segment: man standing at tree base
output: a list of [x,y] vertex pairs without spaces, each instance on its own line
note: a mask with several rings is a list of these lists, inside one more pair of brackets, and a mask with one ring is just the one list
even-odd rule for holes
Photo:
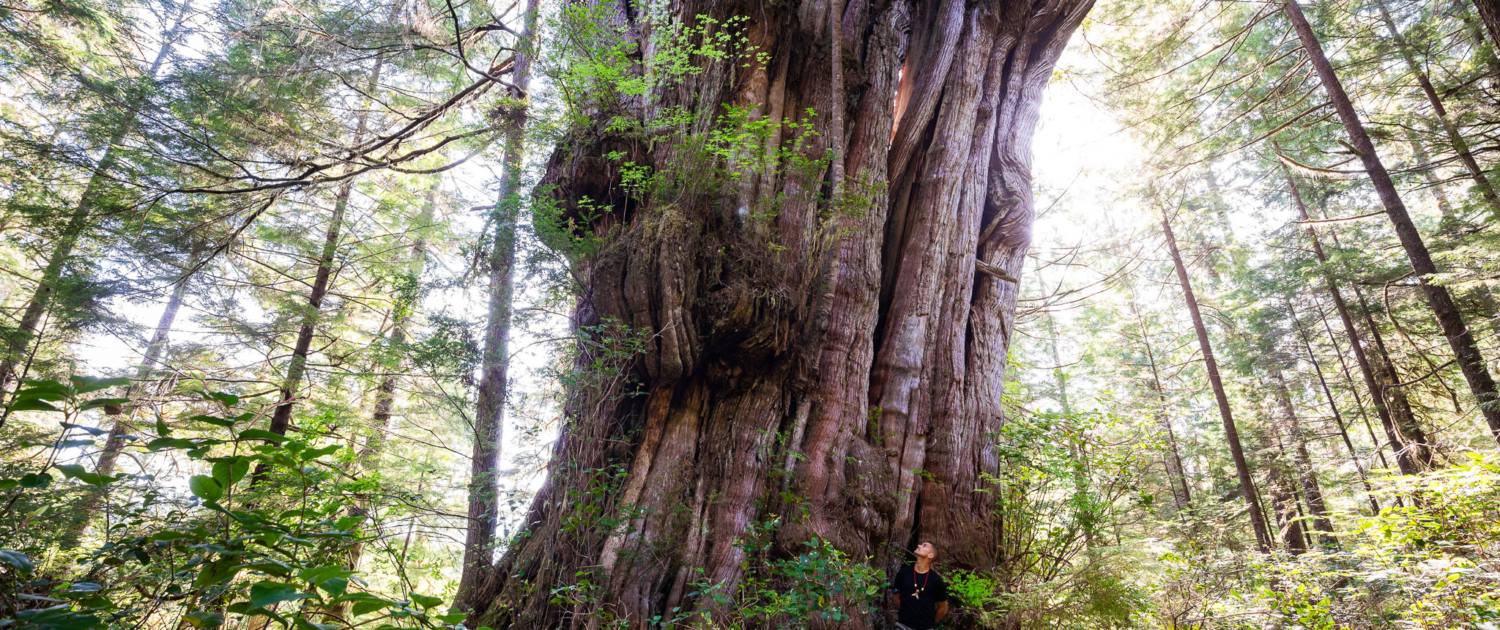
[[895,604],[898,610],[897,625],[900,630],[930,630],[936,627],[937,622],[946,616],[948,608],[946,582],[930,567],[936,555],[936,547],[930,542],[923,541],[915,550],[916,561],[914,566],[906,566],[899,570],[892,584]]

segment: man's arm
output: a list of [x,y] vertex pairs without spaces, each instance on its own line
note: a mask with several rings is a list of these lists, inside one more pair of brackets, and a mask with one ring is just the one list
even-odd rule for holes
[[933,621],[940,621],[945,617],[948,610],[948,601],[937,602],[936,614]]

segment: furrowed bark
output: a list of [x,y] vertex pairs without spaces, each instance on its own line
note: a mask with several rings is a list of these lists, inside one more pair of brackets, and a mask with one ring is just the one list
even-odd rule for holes
[[1265,484],[1269,498],[1269,502],[1276,528],[1276,539],[1282,548],[1294,555],[1305,553],[1308,548],[1300,516],[1300,507],[1290,467],[1275,424],[1253,433],[1259,436],[1261,461],[1266,473]]
[[525,10],[523,31],[518,42],[510,97],[516,101],[502,115],[507,118],[501,174],[492,219],[494,230],[488,259],[489,285],[487,324],[473,428],[473,445],[468,493],[468,522],[461,573],[456,600],[465,610],[480,610],[485,604],[480,587],[492,567],[496,545],[494,538],[498,520],[499,482],[498,475],[504,427],[505,403],[508,391],[509,343],[513,312],[517,225],[521,201],[520,192],[532,62],[535,56],[533,39],[537,21],[539,0],[528,0]]
[[[779,5],[681,0],[662,4],[668,18],[747,16],[743,33],[766,60],[745,65],[718,61],[641,99],[609,105],[630,113],[684,106],[694,118],[678,141],[640,142],[598,126],[578,132],[552,156],[543,183],[574,221],[604,240],[597,255],[579,261],[586,292],[573,315],[581,331],[638,331],[645,350],[628,363],[634,386],[593,372],[572,390],[547,482],[527,517],[527,532],[510,546],[476,600],[489,603],[470,624],[497,627],[594,627],[618,619],[637,625],[656,615],[698,615],[717,609],[700,584],[732,590],[747,570],[743,541],[752,525],[778,556],[802,552],[812,538],[891,567],[916,538],[933,538],[954,566],[991,567],[995,560],[982,474],[999,472],[986,437],[1004,422],[1000,398],[1017,288],[1031,221],[1029,142],[1046,82],[1067,39],[1091,4],[1085,0],[891,2],[847,1],[841,15],[828,16],[835,3],[815,0]],[[713,180],[721,158],[703,155],[692,141],[719,127],[727,104],[770,126],[771,168]],[[626,194],[608,154],[617,151],[665,178],[650,194]],[[610,3],[623,35],[645,55],[662,24]],[[840,27],[843,85],[832,85],[830,19]],[[577,361],[580,366],[618,359],[595,334]],[[841,137],[843,168],[798,169],[795,164],[826,158]],[[831,129],[833,116],[806,111],[839,101],[845,128]],[[582,197],[606,206],[600,217],[575,212]],[[598,525],[586,503],[619,521]],[[844,182],[844,198],[826,198],[838,177]],[[585,596],[575,587],[584,579],[596,587]]]
[[1163,234],[1173,260],[1183,296],[1193,323],[1205,367],[1225,431],[1228,445],[1235,465],[1241,493],[1248,504],[1252,526],[1259,549],[1268,554],[1272,548],[1270,535],[1251,472],[1239,435],[1238,429],[1220,376],[1210,340],[1184,263],[1171,228],[1170,220],[1164,213],[1162,221]]
[[[1292,23],[1328,95],[1340,117],[1353,147],[1358,154],[1417,276],[1428,303],[1453,353],[1495,440],[1500,441],[1500,396],[1471,331],[1446,288],[1432,283],[1430,277],[1438,270],[1374,146],[1312,28],[1295,0],[1286,0],[1283,4],[1284,13]],[[1480,0],[1481,12],[1486,3],[1491,0]]]
[[1474,0],[1474,4],[1477,10],[1489,36],[1491,42],[1500,42],[1500,0]]

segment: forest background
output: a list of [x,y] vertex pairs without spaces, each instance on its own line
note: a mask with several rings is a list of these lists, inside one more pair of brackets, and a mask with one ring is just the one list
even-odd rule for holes
[[[952,5],[976,25],[1017,22],[1038,43],[1031,59],[1061,53],[996,143],[995,156],[1017,146],[1028,209],[1015,246],[975,271],[931,265],[921,277],[974,276],[1002,290],[998,354],[986,368],[1002,415],[966,436],[979,461],[969,486],[984,497],[954,522],[975,537],[940,541],[939,569],[954,585],[953,628],[1500,628],[1500,406],[1492,376],[1500,342],[1497,152],[1500,8],[1485,0],[1268,2],[1162,1],[720,3],[583,3],[9,0],[0,5],[0,391],[0,624],[26,629],[171,628],[782,627],[889,627],[884,578],[936,521],[913,503],[952,485],[938,458],[900,469],[889,501],[853,446],[838,500],[821,504],[809,484],[820,410],[792,360],[805,322],[829,320],[818,263],[873,221],[891,261],[910,240],[883,192],[928,176],[860,172],[861,132],[896,149],[925,142],[910,169],[941,163],[945,121],[910,132],[848,104],[869,93],[906,97],[881,28],[922,32]],[[744,88],[803,60],[832,76],[778,84],[799,108],[682,107],[719,77]],[[652,428],[653,408],[672,418],[757,383],[781,390],[734,403],[782,423],[743,432]],[[720,305],[631,321],[607,317],[611,265],[667,270],[620,293],[659,305],[695,291]],[[852,420],[876,447],[928,421],[896,417],[888,389],[873,388]],[[902,271],[874,270],[881,343],[895,337]],[[734,477],[767,478],[732,529],[718,530],[714,506],[734,503]],[[638,253],[675,248],[717,281],[698,288]],[[978,316],[956,339],[975,346],[985,323]],[[918,77],[919,43],[910,43],[903,71]],[[953,75],[987,76],[983,63],[954,64]],[[650,476],[652,459],[687,466]],[[717,194],[711,213],[680,210]],[[865,368],[897,374],[886,353]],[[688,341],[672,316],[700,322]],[[689,224],[721,240],[684,238]],[[981,250],[993,228],[971,225]],[[797,36],[769,38],[772,22]]]

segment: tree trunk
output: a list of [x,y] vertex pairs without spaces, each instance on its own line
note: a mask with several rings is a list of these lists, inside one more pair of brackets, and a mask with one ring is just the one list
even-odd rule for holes
[[[1308,336],[1298,320],[1295,310],[1288,300],[1288,306],[1293,328],[1302,344],[1326,400],[1339,432],[1341,439],[1349,453],[1351,461],[1354,465],[1362,484],[1365,488],[1367,497],[1372,509],[1372,514],[1379,514],[1380,507],[1372,485],[1369,480],[1363,463],[1360,458],[1350,436],[1334,396],[1328,384],[1312,347]],[[1376,451],[1380,450],[1376,444]]]
[[[292,414],[304,375],[313,337],[316,332],[322,303],[327,294],[334,270],[334,265],[345,216],[356,179],[351,178],[343,182],[337,190],[323,245],[320,252],[314,282],[309,293],[307,306],[302,315],[298,333],[280,390],[280,402],[273,412],[268,431],[279,436],[285,436],[289,430]],[[384,65],[385,53],[376,53],[364,94],[374,94]],[[360,146],[366,132],[370,110],[362,107],[358,114],[351,146]],[[256,480],[263,478],[263,467],[259,467],[255,475]],[[392,7],[392,20],[397,8]]]
[[[718,607],[696,584],[722,584],[726,595],[755,565],[746,553],[747,528],[780,555],[798,552],[814,537],[888,568],[919,538],[936,541],[950,566],[989,568],[996,561],[985,476],[1000,472],[985,437],[1001,428],[1004,368],[1032,214],[1029,142],[1053,64],[1091,4],[1090,0],[848,2],[839,20],[844,85],[832,86],[828,2],[777,4],[680,0],[662,3],[661,16],[747,17],[742,28],[759,59],[728,56],[638,99],[622,97],[608,106],[637,115],[682,108],[693,118],[677,138],[641,143],[600,123],[577,132],[552,155],[543,183],[573,221],[601,240],[596,254],[577,259],[584,290],[573,319],[585,343],[577,366],[624,364],[630,379],[593,368],[574,381],[546,484],[534,501],[526,527],[472,601],[486,602],[469,625],[527,628],[597,625],[616,618],[640,625],[655,615],[698,614]],[[728,172],[722,158],[693,148],[720,125],[727,104],[768,125],[768,171]],[[653,55],[652,32],[664,25],[639,18],[621,2],[614,17],[627,47]],[[628,195],[608,154],[617,151],[658,176],[655,189]],[[842,91],[844,129],[829,129],[833,116],[807,114]],[[840,144],[844,169],[835,177],[824,158]],[[850,193],[830,201],[822,193],[841,177]],[[639,355],[607,345],[621,338],[640,339]]]
[[1171,228],[1170,220],[1164,212],[1162,222],[1163,233],[1175,266],[1185,302],[1192,320],[1205,367],[1222,420],[1227,442],[1235,465],[1241,492],[1249,505],[1249,511],[1258,546],[1262,552],[1269,552],[1271,548],[1271,539],[1249,465],[1246,458],[1226,392],[1222,383],[1205,325],[1184,263]]
[[[1392,449],[1396,454],[1398,467],[1403,474],[1416,474],[1427,467],[1415,457],[1421,451],[1410,448],[1398,430],[1397,418],[1405,420],[1413,416],[1403,391],[1388,391],[1384,384],[1395,384],[1395,380],[1389,380],[1389,371],[1383,368],[1377,369],[1377,363],[1372,361],[1367,353],[1351,314],[1331,271],[1327,268],[1328,260],[1314,227],[1310,223],[1307,228],[1314,255],[1322,268],[1327,290],[1339,315],[1363,378]],[[1297,184],[1290,171],[1283,165],[1283,172],[1293,199],[1303,221],[1311,220]],[[1377,333],[1372,324],[1371,334]],[[1378,440],[1375,449],[1380,450]]]
[[[1500,441],[1500,404],[1495,383],[1487,369],[1474,337],[1446,288],[1432,283],[1430,278],[1438,270],[1408,213],[1389,175],[1342,85],[1325,55],[1318,39],[1295,0],[1283,2],[1284,12],[1292,23],[1337,112],[1392,223],[1429,304],[1487,423],[1495,440]],[[1480,0],[1482,14],[1488,1]]]
[[496,546],[494,535],[498,523],[499,471],[504,425],[505,402],[508,389],[509,343],[513,312],[517,226],[521,200],[520,191],[529,101],[529,85],[539,1],[527,0],[523,32],[518,43],[510,98],[516,100],[503,115],[507,117],[504,152],[498,194],[492,217],[494,228],[488,261],[489,275],[488,315],[473,431],[473,445],[468,493],[468,524],[457,601],[465,610],[481,610],[486,603],[481,585],[492,568]]
[[1400,375],[1383,340],[1380,330],[1359,288],[1356,284],[1353,289],[1366,325],[1372,339],[1374,352],[1370,355],[1372,367],[1391,406],[1394,427],[1395,445],[1400,445],[1402,452],[1398,454],[1398,461],[1403,453],[1411,458],[1414,472],[1428,470],[1434,466],[1430,440],[1418,421],[1409,401],[1404,388],[1397,386],[1401,381]]
[[1475,5],[1488,34],[1491,42],[1500,42],[1500,0],[1474,0]]
[[[187,291],[188,278],[183,278],[175,284],[136,374],[136,381],[127,389],[124,398],[134,399],[142,381],[148,379],[167,350],[171,329]],[[121,408],[121,413],[112,414],[113,422],[95,467],[95,474],[102,476],[112,476],[119,456],[126,444],[125,437],[131,429],[129,422],[130,406]],[[62,537],[60,544],[61,549],[70,549],[77,546],[79,538],[87,527],[104,496],[104,489],[91,492],[90,496],[78,509],[79,516],[75,527]],[[185,268],[190,269],[196,264],[197,253],[196,249]],[[105,406],[107,412],[113,409]]]
[[1266,481],[1273,517],[1277,527],[1277,539],[1286,551],[1294,555],[1306,553],[1307,545],[1299,512],[1300,508],[1294,484],[1283,446],[1278,439],[1275,424],[1258,432],[1260,440],[1260,451],[1263,456],[1261,461],[1266,471]]
[[1386,28],[1401,56],[1416,79],[1434,114],[1445,133],[1453,150],[1467,170],[1488,207],[1492,217],[1500,218],[1500,199],[1456,125],[1450,118],[1442,100],[1426,73],[1418,63],[1408,43],[1398,29],[1385,6],[1384,0],[1380,0],[1376,4]]
[[1277,430],[1283,438],[1283,443],[1289,448],[1297,482],[1312,518],[1313,527],[1321,534],[1324,544],[1337,545],[1333,527],[1307,446],[1309,438],[1295,410],[1283,374],[1278,367],[1271,371],[1272,380],[1271,387],[1274,407],[1273,416],[1276,420]]
[[[5,340],[5,351],[0,357],[0,395],[17,375],[16,368],[23,361],[54,295],[58,281],[62,279],[64,269],[79,241],[88,230],[91,216],[110,183],[110,174],[119,158],[118,147],[135,128],[144,98],[133,96],[126,106],[123,119],[117,125],[104,145],[104,153],[96,164],[53,248],[32,295],[28,300],[15,330]],[[179,14],[173,27],[163,34],[162,43],[144,76],[153,80],[175,46],[177,36],[188,13],[185,6]]]
[[1159,422],[1166,440],[1167,448],[1163,455],[1165,468],[1177,510],[1186,517],[1192,510],[1191,496],[1178,446],[1168,413],[1166,396],[1164,386],[1161,380],[1145,320],[1140,314],[1132,297],[1130,306],[1137,318],[1142,337],[1142,345],[1146,353],[1152,379],[1149,387],[1157,394]]

